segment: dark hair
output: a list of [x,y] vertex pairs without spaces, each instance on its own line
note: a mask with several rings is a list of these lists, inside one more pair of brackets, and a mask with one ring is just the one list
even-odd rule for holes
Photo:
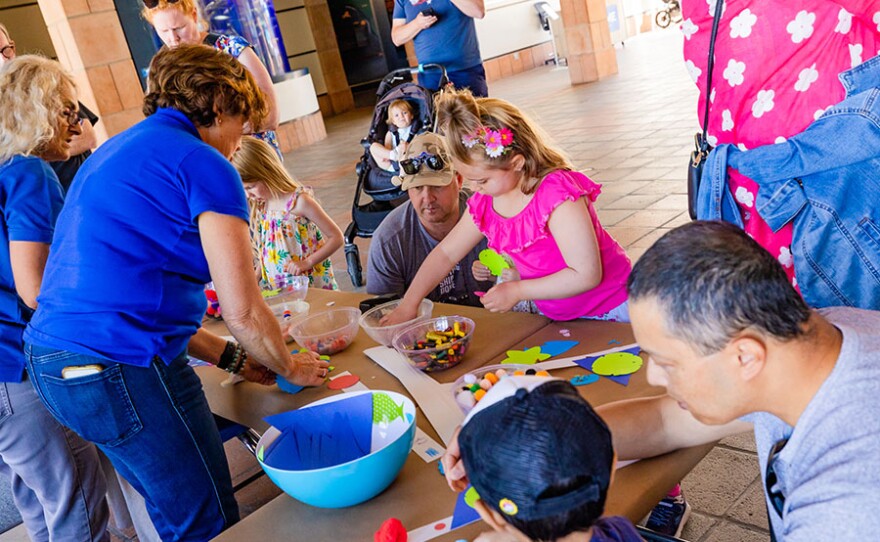
[[268,107],[264,96],[250,73],[238,60],[223,52],[203,44],[193,45],[182,44],[172,49],[163,46],[150,63],[147,94],[144,99],[143,111],[148,117],[159,108],[171,108],[181,112],[197,126],[209,126],[214,123],[217,111],[230,115],[243,115],[252,126],[259,126],[267,115]]
[[[600,498],[596,501],[584,503],[554,515],[538,519],[526,520],[504,514],[505,520],[531,540],[552,542],[576,532],[585,532],[592,528],[593,524],[602,516],[608,488],[603,488],[600,492]],[[568,494],[587,483],[591,483],[591,480],[580,477],[563,481],[559,481],[545,490],[542,494],[542,498],[549,498]],[[488,504],[500,512],[499,506],[495,503]],[[564,449],[558,453],[567,453]]]
[[695,221],[679,227],[667,233],[642,255],[634,267],[627,283],[630,301],[654,297],[664,313],[667,330],[690,344],[705,356],[718,351],[740,332],[752,328],[780,340],[790,340],[806,334],[804,323],[810,318],[810,309],[790,283],[780,263],[742,230],[729,223],[714,221]]

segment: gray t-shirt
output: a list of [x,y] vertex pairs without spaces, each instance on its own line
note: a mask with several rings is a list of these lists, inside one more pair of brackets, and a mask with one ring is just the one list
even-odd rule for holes
[[769,413],[754,413],[743,418],[753,424],[763,481],[769,452],[776,442],[787,437],[789,441],[777,456],[774,466],[785,501],[781,520],[768,500],[769,516],[778,542],[790,542],[828,540],[854,541],[880,540],[880,514],[876,511],[880,498],[880,312],[840,307],[821,310],[821,314],[842,331],[843,339],[840,355],[833,370],[802,414],[794,428]]
[[[366,289],[368,293],[377,295],[391,293],[403,294],[410,285],[422,263],[430,252],[439,242],[429,235],[420,222],[411,202],[407,202],[392,211],[379,225],[372,238],[368,257]],[[482,307],[474,291],[487,291],[495,283],[476,281],[471,271],[472,263],[478,259],[480,251],[487,248],[485,237],[449,274],[427,297],[433,301]],[[465,212],[467,196],[466,192],[460,192],[460,216]]]

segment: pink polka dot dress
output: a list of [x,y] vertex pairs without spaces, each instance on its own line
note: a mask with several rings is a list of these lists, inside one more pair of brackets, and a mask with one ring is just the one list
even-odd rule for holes
[[[876,55],[880,49],[880,0],[726,0],[717,35],[708,131],[710,144],[735,144],[743,150],[780,142],[802,131],[830,106],[842,100],[846,95],[837,75]],[[758,183],[730,169],[730,188],[742,214],[745,231],[776,257],[796,287],[791,247],[793,230],[790,223],[774,233],[755,210]],[[706,89],[708,52],[716,0],[683,0],[684,57],[687,70],[700,90],[698,113],[702,123]]]

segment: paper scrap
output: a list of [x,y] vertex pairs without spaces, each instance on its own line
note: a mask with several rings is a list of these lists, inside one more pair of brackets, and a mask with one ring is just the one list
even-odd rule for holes
[[523,351],[513,350],[506,351],[507,358],[500,363],[504,364],[510,364],[533,365],[539,361],[543,361],[550,358],[550,354],[542,353],[541,348],[536,346],[527,349]]
[[476,521],[480,520],[479,514],[472,504],[480,497],[472,486],[468,486],[465,490],[459,493],[458,496],[452,518],[450,529],[453,530]]
[[571,384],[575,386],[582,386],[591,384],[600,380],[600,376],[596,374],[590,374],[586,375],[576,375],[570,379]]
[[551,357],[554,357],[563,354],[578,345],[579,341],[567,341],[558,340],[554,341],[548,341],[540,346],[540,350],[543,354],[547,354]]
[[510,268],[510,265],[503,256],[496,252],[495,250],[486,248],[479,253],[479,261],[489,269],[493,276],[500,276],[504,269]]
[[416,431],[412,450],[427,463],[440,459],[445,452],[445,448],[420,429],[416,427]]
[[635,354],[626,352],[620,352],[605,355],[597,359],[593,364],[592,372],[604,376],[621,376],[634,373],[642,367],[643,361],[641,357]]
[[[594,373],[593,369],[594,363],[601,358],[610,354],[615,353],[625,352],[629,354],[636,355],[640,352],[641,348],[634,344],[634,346],[630,346],[592,355],[587,357],[573,360],[576,364]],[[602,375],[617,383],[624,386],[628,385],[631,374],[626,374],[618,376],[608,375]]]
[[361,380],[358,376],[351,374],[339,375],[330,379],[327,385],[328,389],[337,390],[348,388],[358,383]]

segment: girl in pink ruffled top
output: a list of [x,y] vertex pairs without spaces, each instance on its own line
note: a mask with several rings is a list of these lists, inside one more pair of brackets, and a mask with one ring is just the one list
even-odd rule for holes
[[438,98],[437,111],[454,169],[475,192],[468,202],[468,210],[453,229],[427,257],[406,293],[399,309],[390,315],[389,322],[402,321],[415,314],[417,305],[485,235],[489,247],[511,258],[521,278],[497,284],[482,296],[482,305],[494,312],[508,311],[521,300],[532,300],[543,314],[555,320],[586,318],[629,322],[625,285],[632,266],[623,249],[601,226],[593,206],[601,187],[576,170],[560,151],[547,144],[547,135],[510,102],[492,98],[476,98],[466,90],[445,92]]

